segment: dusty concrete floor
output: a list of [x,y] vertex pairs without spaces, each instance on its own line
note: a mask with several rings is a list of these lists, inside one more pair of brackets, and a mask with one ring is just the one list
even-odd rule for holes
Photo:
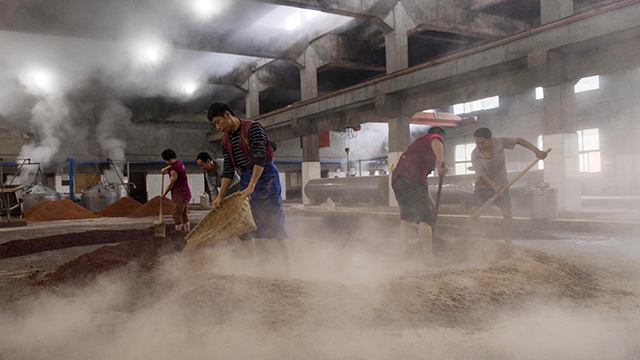
[[[368,359],[399,358],[425,358],[425,353],[440,358],[464,359],[473,358],[500,359],[521,358],[525,359],[554,358],[559,359],[586,358],[639,359],[640,350],[629,337],[634,330],[640,330],[640,324],[628,325],[638,317],[638,309],[609,310],[605,313],[580,309],[562,310],[542,306],[534,313],[506,315],[510,320],[486,331],[470,332],[447,328],[430,329],[424,328],[352,329],[347,327],[328,331],[307,332],[298,329],[284,330],[277,334],[234,327],[205,327],[209,334],[176,334],[176,338],[157,337],[159,332],[172,332],[161,320],[150,333],[127,335],[138,340],[161,338],[165,343],[151,342],[160,352],[144,346],[144,351],[127,347],[121,355],[158,359],[179,356],[179,352],[172,352],[165,342],[181,341],[188,344],[195,357],[207,357],[221,351],[229,357],[244,358],[299,358],[301,353],[308,358],[357,358]],[[632,237],[556,232],[536,239],[516,240],[515,244],[530,247],[562,257],[579,267],[610,281],[640,286],[640,240]],[[287,224],[294,238],[319,240],[334,243],[338,249],[365,242],[367,251],[382,253],[391,258],[396,255],[397,222],[369,218],[327,217],[321,214],[287,216]],[[46,252],[22,257],[0,260],[0,310],[9,311],[38,296],[41,289],[30,285],[32,275],[37,277],[82,254],[95,250],[98,246],[86,246]],[[152,225],[154,218],[137,219],[104,219],[42,224],[0,233],[2,241],[97,229],[122,229],[145,228]],[[102,327],[119,326],[135,315],[116,309],[99,308],[97,312]],[[50,340],[38,342],[54,348],[62,354],[67,354],[66,338],[61,338],[57,344],[54,337]],[[366,267],[372,265],[364,260],[351,265],[350,270],[371,273]],[[64,305],[52,303],[66,311],[74,308],[73,297]],[[604,341],[601,352],[588,348],[589,344]],[[82,328],[75,323],[65,325],[71,329]],[[54,315],[42,310],[44,319]],[[248,339],[252,345],[244,345],[240,339]],[[336,263],[326,263],[326,272]],[[603,329],[590,331],[585,329],[599,326]],[[529,341],[531,336],[539,338],[541,342]],[[612,334],[610,338],[601,339],[608,331]],[[149,332],[149,326],[143,326],[140,331]],[[26,348],[28,344],[19,344],[17,348]],[[155,320],[142,317],[146,322]]]

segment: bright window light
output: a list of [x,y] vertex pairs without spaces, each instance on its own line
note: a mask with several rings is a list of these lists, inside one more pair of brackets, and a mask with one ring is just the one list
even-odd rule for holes
[[286,23],[286,29],[288,30],[292,30],[301,25],[302,21],[301,16],[301,12],[299,11],[292,15],[287,18]]
[[435,110],[433,109],[427,109],[429,110],[425,110],[422,112],[427,113],[435,113]]
[[535,96],[536,100],[544,99],[544,89],[541,87],[536,87],[535,90]]
[[492,97],[486,98],[482,100],[483,105],[482,106],[482,110],[487,110],[497,108],[499,108],[499,96],[496,96]]
[[466,103],[456,104],[453,107],[453,111],[455,115],[463,114],[468,113],[499,108],[499,96],[489,97],[490,98],[481,99]]
[[455,146],[455,172],[457,175],[470,174],[474,174],[475,172],[469,169],[472,165],[471,161],[472,155],[471,155],[476,146],[475,143],[469,143],[467,144],[460,144]]
[[601,172],[601,156],[599,142],[599,129],[593,129],[581,130],[577,131],[578,137],[580,172]]
[[595,75],[597,76],[586,77],[581,79],[575,86],[575,93],[579,93],[589,91],[596,90],[600,88],[599,79],[599,75]]
[[[539,149],[544,150],[543,137],[543,135],[539,135],[537,139],[537,145]],[[544,160],[540,160],[537,165],[538,165],[538,169],[544,169]]]

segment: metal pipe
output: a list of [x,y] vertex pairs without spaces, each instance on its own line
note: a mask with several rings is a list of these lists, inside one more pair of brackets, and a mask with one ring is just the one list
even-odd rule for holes
[[121,182],[122,186],[125,187],[127,194],[128,198],[129,196],[129,191],[127,187],[128,186],[125,186],[124,182],[119,172],[114,163],[111,159],[107,159],[107,160],[112,166],[118,177]]
[[18,169],[15,176],[12,179],[9,185],[12,185],[15,179],[28,160],[30,164],[30,159],[24,159],[23,162]]
[[71,201],[75,201],[75,192],[74,171],[74,161],[73,157],[69,157],[67,160],[69,161],[69,179],[70,199]]

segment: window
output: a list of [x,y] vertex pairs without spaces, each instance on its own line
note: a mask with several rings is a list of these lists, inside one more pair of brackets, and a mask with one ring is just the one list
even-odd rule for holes
[[599,143],[599,129],[578,130],[579,155],[580,172],[601,172],[601,157]]
[[455,115],[468,113],[497,108],[499,108],[499,96],[496,96],[465,103],[455,104],[453,107],[453,111]]
[[[539,135],[537,139],[537,144],[538,148],[544,151],[543,142],[543,135]],[[537,163],[538,169],[544,169],[544,162],[545,161],[541,160]]]
[[472,174],[476,173],[472,170],[467,169],[472,166],[471,159],[471,154],[475,147],[475,143],[469,143],[467,144],[462,144],[456,145],[455,150],[455,175]]
[[[579,93],[589,91],[596,90],[600,88],[599,79],[599,75],[594,76],[582,78],[575,86],[575,93]],[[544,99],[544,89],[541,87],[537,87],[535,90],[535,94],[536,100]]]
[[589,91],[596,90],[600,88],[599,83],[599,76],[597,75],[595,76],[582,78],[575,86],[575,93],[577,93]]

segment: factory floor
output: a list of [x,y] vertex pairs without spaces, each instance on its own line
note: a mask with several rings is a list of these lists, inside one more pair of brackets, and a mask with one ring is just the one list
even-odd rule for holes
[[[534,359],[538,358],[631,359],[640,355],[635,335],[640,329],[637,294],[640,283],[640,242],[635,236],[549,230],[531,231],[513,243],[525,263],[536,267],[484,269],[479,264],[448,268],[445,263],[434,269],[420,271],[419,243],[413,242],[414,255],[398,255],[398,213],[373,210],[289,208],[285,211],[294,249],[311,245],[296,273],[282,277],[263,259],[252,265],[241,261],[236,265],[229,262],[232,245],[222,243],[210,250],[214,255],[205,271],[183,273],[170,262],[155,274],[172,280],[163,279],[152,295],[107,279],[87,289],[56,289],[53,295],[33,282],[59,266],[105,245],[81,246],[0,260],[0,319],[8,326],[0,339],[0,349],[32,359],[37,348],[55,352],[50,358],[69,358],[79,350],[96,359],[96,351],[103,358],[176,358],[172,351],[187,343],[189,353],[203,358],[222,353],[231,358],[295,359],[303,352],[305,358],[423,358],[427,353],[439,358]],[[0,229],[0,242],[96,229],[141,229],[151,227],[156,217],[142,218],[111,218],[31,224],[24,228]],[[565,267],[580,280],[582,270],[598,279],[593,289],[577,283],[558,288],[573,293],[575,287],[596,293],[585,298],[535,298],[526,303],[515,300],[531,283],[510,283],[531,272],[542,274],[541,286],[553,288],[556,277]],[[470,314],[457,303],[473,304],[473,296],[482,296],[486,281],[493,281],[488,300],[496,296],[496,303],[479,303],[475,308],[496,308],[499,316],[480,326],[470,325]],[[441,311],[453,323],[414,322],[426,308],[416,308],[413,302],[424,298],[425,304],[452,306]],[[444,220],[437,233],[444,238],[459,236],[461,227]],[[399,296],[382,302],[390,317],[379,312],[379,291]],[[523,249],[537,249],[563,260],[554,260],[536,253],[529,259]],[[207,214],[205,210],[192,210],[191,218],[195,223]],[[433,276],[443,279],[433,293],[427,284]],[[241,316],[227,321],[224,316],[238,306]],[[125,344],[144,344],[143,338],[153,342],[143,351]],[[380,317],[393,322],[391,326],[376,324]],[[490,279],[471,280],[483,273],[492,275]],[[108,355],[111,349],[123,349],[119,356]],[[178,292],[176,286],[187,286],[187,293]],[[317,246],[314,242],[329,243],[330,247]],[[452,294],[438,292],[457,288]],[[197,317],[187,317],[192,308]],[[396,318],[398,309],[408,309]],[[171,217],[164,217],[170,227]]]

